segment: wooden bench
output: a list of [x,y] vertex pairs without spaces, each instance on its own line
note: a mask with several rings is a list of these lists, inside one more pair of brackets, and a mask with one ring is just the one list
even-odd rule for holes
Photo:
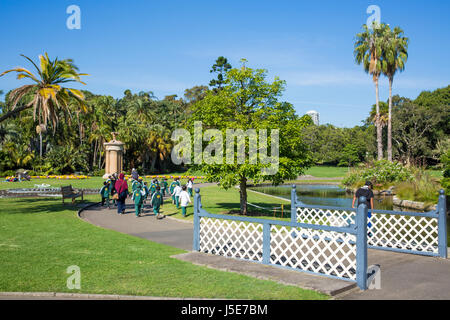
[[61,188],[62,200],[64,205],[64,199],[69,198],[73,199],[72,200],[72,204],[73,204],[76,198],[81,196],[82,201],[83,199],[83,191],[77,191],[73,189],[71,185],[67,186],[62,186]]

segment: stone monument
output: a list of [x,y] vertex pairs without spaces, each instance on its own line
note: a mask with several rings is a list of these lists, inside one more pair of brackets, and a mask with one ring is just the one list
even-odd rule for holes
[[105,173],[103,177],[106,180],[111,174],[115,173],[120,174],[123,169],[123,161],[124,143],[120,141],[116,140],[117,132],[112,132],[113,138],[111,141],[104,143],[105,149]]

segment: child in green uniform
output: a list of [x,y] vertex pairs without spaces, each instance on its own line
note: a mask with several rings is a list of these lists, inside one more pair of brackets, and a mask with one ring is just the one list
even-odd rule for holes
[[163,204],[163,197],[160,191],[160,187],[158,186],[157,185],[155,193],[152,195],[151,202],[153,207],[153,211],[156,216],[157,219],[161,219],[162,217],[162,216],[159,212],[160,208]]
[[102,206],[104,206],[106,200],[106,203],[108,207],[109,210],[110,208],[110,204],[109,200],[110,192],[109,193],[110,182],[109,184],[106,180],[103,184],[103,186],[100,191],[100,192],[102,199]]
[[132,192],[134,192],[139,184],[140,186],[141,184],[138,180],[134,180],[133,178],[132,185]]
[[161,185],[161,189],[163,197],[165,197],[165,196],[167,189],[168,185],[167,180],[166,178],[163,178]]
[[149,188],[151,198],[152,198],[154,193],[156,192],[157,184],[156,185],[155,180],[152,180],[152,182],[150,186],[150,190]]
[[177,178],[170,184],[169,189],[170,194],[172,197],[172,203],[175,204],[175,194],[174,196],[173,192],[175,188],[178,184],[177,182]]
[[136,217],[139,217],[141,213],[143,201],[144,191],[143,193],[142,185],[139,183],[137,183],[133,192],[132,198],[134,202],[135,206],[135,213]]

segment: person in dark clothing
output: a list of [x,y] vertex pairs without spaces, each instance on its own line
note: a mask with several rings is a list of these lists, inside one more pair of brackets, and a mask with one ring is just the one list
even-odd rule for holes
[[[110,197],[113,197],[116,192],[115,187],[115,183],[117,179],[117,178],[115,174],[111,174],[113,175],[110,175],[107,181],[109,181],[109,191]],[[113,199],[113,203],[115,207],[117,204],[115,199]]]
[[[353,209],[355,207],[355,203],[358,199],[359,202],[359,197],[363,196],[366,197],[366,204],[368,209],[368,213],[367,217],[369,221],[367,225],[370,231],[372,227],[372,223],[370,222],[371,218],[371,210],[374,209],[374,201],[373,203],[374,195],[372,189],[373,189],[373,185],[370,181],[366,181],[365,185],[357,190],[355,194],[353,200],[352,205]],[[369,237],[372,237],[372,232],[369,231],[368,234]]]
[[127,198],[128,194],[128,186],[127,182],[124,178],[124,175],[125,174],[121,173],[118,180],[117,180],[115,184],[115,188],[118,194],[118,198],[117,203],[118,214],[124,214],[125,210],[125,199]]
[[372,192],[373,187],[372,183],[370,181],[366,181],[365,185],[357,190],[355,194],[353,200],[352,205],[353,209],[355,206],[355,202],[362,196],[366,197],[366,204],[368,208],[369,209],[373,209],[374,206],[373,201],[374,196],[373,191]]

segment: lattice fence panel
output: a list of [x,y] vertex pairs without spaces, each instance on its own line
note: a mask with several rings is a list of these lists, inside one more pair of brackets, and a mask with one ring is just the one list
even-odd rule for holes
[[326,275],[329,275],[356,280],[356,245],[354,236],[336,232],[329,232],[305,229],[297,229],[286,227],[278,227],[273,225],[271,228],[271,263],[283,266]]
[[308,208],[302,207],[297,207],[297,222],[302,223],[324,225],[340,227],[345,227],[355,223],[356,211],[331,209]]
[[438,253],[438,222],[435,218],[412,216],[389,214],[384,214],[372,213],[372,215],[368,220],[368,244],[372,246],[399,249],[427,252]]
[[202,217],[200,219],[200,251],[213,254],[255,261],[262,261],[262,250],[263,238],[262,225],[254,223],[247,223],[236,221]]

